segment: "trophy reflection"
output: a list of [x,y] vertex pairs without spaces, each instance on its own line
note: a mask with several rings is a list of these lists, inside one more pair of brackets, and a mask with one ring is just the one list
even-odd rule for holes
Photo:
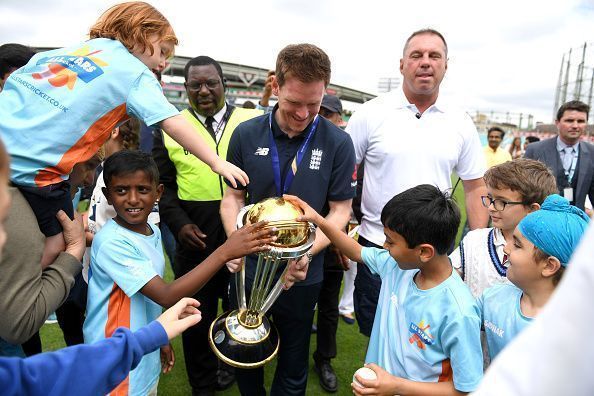
[[[240,368],[254,368],[262,366],[274,358],[278,352],[279,342],[278,332],[265,315],[282,291],[288,260],[301,258],[311,247],[315,238],[315,227],[307,222],[294,220],[303,213],[300,208],[281,198],[268,198],[256,204],[247,206],[241,209],[237,218],[237,228],[241,227],[245,224],[253,224],[263,220],[269,221],[265,227],[276,228],[277,239],[271,244],[271,251],[257,253],[257,261],[249,301],[246,297],[245,271],[246,261],[244,256],[242,270],[236,273],[236,291],[239,309],[224,313],[211,324],[209,332],[209,343],[216,355],[227,364]],[[281,271],[283,272],[275,282],[276,274]]]

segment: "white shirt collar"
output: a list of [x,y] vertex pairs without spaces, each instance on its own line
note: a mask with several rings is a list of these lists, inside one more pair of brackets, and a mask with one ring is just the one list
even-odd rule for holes
[[577,152],[579,149],[579,141],[577,142],[573,145],[568,145],[564,142],[562,140],[558,135],[557,138],[557,150],[560,151],[564,150],[566,148],[572,148]]
[[[219,112],[216,113],[213,117],[217,125],[220,124],[226,112],[227,108],[226,102]],[[204,116],[196,112],[195,113],[198,118],[204,125],[207,117]]]
[[[415,114],[419,112],[415,104],[410,103],[408,99],[404,93],[402,86],[397,94],[397,108],[399,109],[406,108],[410,109]],[[427,109],[424,113],[437,111],[440,112],[445,112],[445,108],[444,104],[440,99],[439,94],[436,102]]]

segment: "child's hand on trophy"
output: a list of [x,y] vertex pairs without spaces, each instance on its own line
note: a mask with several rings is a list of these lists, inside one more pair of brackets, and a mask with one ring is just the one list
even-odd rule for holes
[[309,221],[315,224],[320,223],[318,222],[324,218],[312,208],[305,202],[296,196],[292,195],[284,194],[283,198],[299,207],[304,213],[304,214],[295,220],[302,221]]
[[275,227],[267,227],[267,221],[261,221],[254,224],[246,225],[231,234],[223,246],[223,250],[226,256],[226,263],[234,259],[243,257],[247,255],[257,253],[263,251],[270,250],[269,244],[275,241],[277,237],[275,234],[277,230]]

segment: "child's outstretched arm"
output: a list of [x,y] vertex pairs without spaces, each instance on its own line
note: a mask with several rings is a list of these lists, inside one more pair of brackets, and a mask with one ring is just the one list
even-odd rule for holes
[[298,197],[291,195],[284,195],[283,198],[297,205],[304,211],[304,215],[297,219],[299,220],[310,221],[317,225],[330,241],[333,244],[344,254],[352,260],[358,262],[362,262],[361,253],[361,246],[354,240],[345,234],[344,232],[318,213],[306,203]]
[[417,395],[448,396],[465,395],[468,393],[456,391],[452,381],[440,382],[418,382],[398,377],[392,375],[376,364],[366,364],[365,366],[373,370],[376,374],[377,378],[373,380],[364,379],[355,374],[355,379],[364,387],[361,387],[354,383],[350,383],[354,394],[358,396],[378,395]]
[[236,179],[244,186],[249,183],[249,179],[246,173],[236,166],[220,158],[213,150],[209,148],[205,141],[194,132],[194,129],[184,117],[178,114],[161,122],[162,129],[172,138],[202,161],[206,163],[214,172],[229,180],[233,187],[237,187]]
[[225,243],[218,248],[200,264],[183,276],[170,283],[166,283],[161,277],[155,276],[141,288],[140,292],[158,304],[164,307],[169,307],[176,303],[180,298],[194,295],[205,285],[216,272],[230,260],[270,249],[269,244],[277,238],[273,235],[277,230],[262,228],[267,223],[263,221],[255,224],[245,226],[231,234]]
[[96,395],[109,393],[138,365],[144,355],[148,354],[200,321],[201,315],[197,308],[200,304],[195,299],[185,298],[161,315],[158,319],[134,332],[124,327],[118,328],[112,336],[92,344],[83,344],[72,346],[53,352],[45,352],[26,359],[8,358],[0,358],[0,386],[2,386],[2,394],[14,395],[18,394],[45,395],[50,389],[52,394]]

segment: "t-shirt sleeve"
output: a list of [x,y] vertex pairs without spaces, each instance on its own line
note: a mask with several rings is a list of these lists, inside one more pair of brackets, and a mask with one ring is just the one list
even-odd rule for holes
[[452,319],[442,333],[442,344],[444,349],[444,353],[449,356],[450,362],[453,372],[453,377],[454,387],[461,392],[471,392],[475,390],[482,378],[483,372],[483,357],[480,336],[480,318],[476,315],[460,315],[460,317]]
[[124,292],[128,297],[132,297],[136,293],[147,283],[159,274],[155,270],[150,259],[143,254],[135,247],[131,241],[112,239],[103,243],[99,248],[96,255],[95,264],[101,268]]
[[151,72],[148,69],[140,75],[133,85],[127,99],[127,113],[143,121],[147,126],[151,126],[180,113],[166,98],[159,83]]
[[456,172],[462,180],[468,180],[477,179],[483,177],[485,170],[485,160],[478,133],[474,124],[469,116],[465,113],[462,127],[463,129],[464,142],[460,152],[459,158],[456,167]]
[[361,251],[361,255],[363,262],[367,265],[371,272],[379,275],[382,279],[388,274],[393,271],[398,270],[398,266],[396,262],[389,254],[387,250],[383,249],[376,248],[370,247],[363,247]]
[[356,181],[355,158],[353,145],[351,140],[347,135],[337,150],[332,168],[332,172],[327,197],[328,201],[341,201],[351,199],[356,195]]
[[356,158],[356,163],[359,164],[363,161],[367,150],[367,146],[369,141],[368,134],[369,133],[365,116],[362,109],[352,115],[345,130],[351,137],[354,147]]

